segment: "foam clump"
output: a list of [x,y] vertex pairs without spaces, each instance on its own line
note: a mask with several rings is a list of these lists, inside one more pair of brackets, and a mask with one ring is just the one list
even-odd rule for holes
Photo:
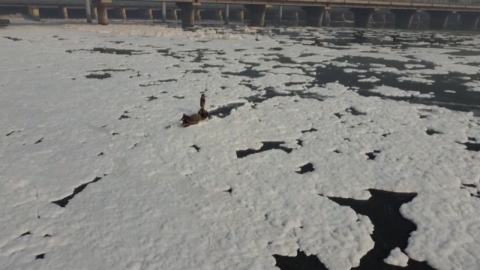
[[397,266],[404,267],[408,266],[408,261],[409,259],[407,255],[405,254],[397,247],[391,251],[389,256],[383,261],[388,264]]

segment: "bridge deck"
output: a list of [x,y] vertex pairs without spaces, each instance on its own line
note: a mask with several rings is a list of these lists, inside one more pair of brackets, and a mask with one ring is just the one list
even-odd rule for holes
[[[367,0],[200,0],[199,3],[234,4],[259,4],[274,5],[297,6],[318,6],[341,7],[354,7],[373,8],[396,9],[434,10],[465,11],[480,12],[480,0],[460,0],[456,1],[436,0],[401,0],[387,1],[375,0],[371,1]],[[57,6],[63,5],[74,7],[85,7],[85,0],[0,0],[0,5],[9,5],[13,6],[24,5]],[[113,0],[111,6],[136,7],[145,7],[149,6],[156,7],[161,6],[161,0],[136,1],[134,0],[127,1],[119,0]],[[194,2],[191,0],[179,0],[171,1],[165,2]]]

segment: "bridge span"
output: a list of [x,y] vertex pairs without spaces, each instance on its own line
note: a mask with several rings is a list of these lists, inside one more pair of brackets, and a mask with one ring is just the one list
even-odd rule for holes
[[39,7],[46,6],[58,6],[63,17],[68,19],[68,8],[83,8],[88,21],[91,22],[92,17],[98,20],[98,23],[104,25],[108,24],[109,10],[114,10],[115,17],[126,19],[126,8],[139,8],[142,13],[142,18],[153,20],[153,10],[162,12],[162,20],[166,21],[167,13],[175,18],[179,9],[183,27],[194,27],[195,19],[199,19],[202,6],[207,6],[211,4],[224,4],[224,11],[216,9],[217,15],[213,14],[213,17],[224,19],[227,24],[231,14],[243,22],[244,10],[250,12],[250,26],[264,26],[266,12],[273,6],[279,6],[279,15],[280,19],[283,7],[296,6],[305,11],[308,26],[321,27],[325,16],[329,16],[331,8],[347,8],[354,14],[354,27],[369,27],[371,23],[373,14],[380,9],[387,9],[394,14],[395,28],[406,29],[411,27],[414,16],[419,12],[426,12],[430,17],[430,29],[445,29],[449,16],[453,13],[460,15],[461,29],[466,30],[476,30],[480,16],[480,0],[176,0],[172,1],[158,0],[0,0],[0,16],[4,7],[13,6],[27,7],[31,17],[39,18]]

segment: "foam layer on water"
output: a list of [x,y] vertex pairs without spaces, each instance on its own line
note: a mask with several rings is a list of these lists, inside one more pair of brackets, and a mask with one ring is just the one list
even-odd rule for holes
[[[353,43],[347,39],[335,48],[326,49],[318,40],[341,39],[334,30],[298,29],[203,29],[187,33],[177,28],[109,25],[105,27],[74,25],[65,29],[59,26],[3,28],[2,35],[22,40],[0,39],[0,86],[2,90],[0,128],[1,160],[0,219],[0,265],[7,269],[277,269],[274,256],[295,256],[300,249],[305,257],[314,256],[330,270],[347,270],[359,265],[361,260],[375,245],[372,239],[373,225],[370,218],[321,196],[366,200],[371,196],[368,189],[418,193],[418,197],[402,208],[402,214],[417,225],[406,250],[408,257],[441,269],[478,269],[480,261],[475,240],[478,235],[477,221],[470,210],[477,208],[480,167],[478,163],[479,121],[464,105],[475,106],[475,93],[462,84],[476,79],[477,68],[465,64],[450,46],[423,50],[424,43],[408,40],[402,43],[409,48],[404,50],[392,41]],[[212,119],[186,129],[179,126],[180,115],[198,111],[198,98],[203,91],[208,95],[206,109],[212,111]],[[430,105],[423,100],[442,102],[441,97],[459,97],[466,92],[473,96],[457,111]],[[450,72],[459,79],[432,95],[428,79]],[[463,47],[480,43],[476,36],[456,43]],[[104,74],[107,70],[110,77],[100,80],[86,77],[90,74]],[[402,83],[415,89],[391,85],[385,83]],[[385,85],[381,93],[370,93],[376,88]],[[416,72],[425,80],[411,80]],[[401,264],[402,259],[394,254],[392,260]],[[93,48],[109,48],[104,54]],[[452,231],[460,237],[448,237]]]

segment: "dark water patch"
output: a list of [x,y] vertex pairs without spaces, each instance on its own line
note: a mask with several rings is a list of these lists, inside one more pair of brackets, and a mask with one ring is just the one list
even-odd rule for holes
[[410,259],[406,268],[386,264],[383,260],[389,256],[391,250],[397,247],[399,247],[403,253],[408,245],[408,240],[411,233],[417,229],[415,224],[402,216],[399,210],[402,204],[408,203],[416,197],[417,193],[398,193],[379,190],[368,189],[372,196],[367,200],[359,200],[331,197],[327,197],[331,200],[343,206],[350,206],[356,213],[368,216],[374,226],[374,231],[371,237],[375,243],[374,248],[367,253],[360,261],[360,265],[352,269],[359,270],[370,270],[374,269],[387,270],[398,270],[402,269],[411,270],[435,270],[425,262],[420,262]]
[[41,254],[35,256],[35,260],[42,259],[44,259],[45,255],[45,253]]
[[202,68],[221,68],[225,67],[224,65],[220,65],[208,64],[204,63],[206,64],[203,64]]
[[206,70],[205,70],[187,70],[186,73],[201,74],[205,74],[210,72]]
[[20,237],[27,236],[25,235],[30,235],[32,234],[28,231],[24,233],[19,236]]
[[300,58],[314,56],[318,55],[319,54],[311,53],[303,53],[298,56]]
[[88,72],[105,72],[103,73],[110,72],[119,72],[134,71],[134,70],[129,68],[125,69],[118,69],[108,68],[110,69],[94,70]]
[[177,82],[177,79],[167,79],[163,80],[159,80],[143,84],[138,85],[141,87],[146,87],[151,86],[160,85],[164,83],[173,82]]
[[473,151],[478,152],[480,151],[480,143],[475,143],[468,142],[464,143],[459,143],[465,145],[467,150],[469,151]]
[[419,60],[399,61],[380,58],[375,58],[359,56],[344,56],[331,60],[342,63],[345,62],[352,64],[358,65],[358,68],[363,70],[368,69],[374,67],[375,64],[380,65],[384,65],[389,68],[395,68],[401,71],[410,70],[404,65],[408,64],[423,65],[422,69],[435,69],[435,64],[431,62],[423,61]]
[[463,187],[467,187],[476,188],[476,185],[474,184],[462,184]]
[[89,74],[85,76],[88,79],[99,79],[101,80],[112,77],[113,76],[109,73],[104,73],[102,74]]
[[199,147],[196,145],[191,145],[190,147],[194,148],[198,153],[200,151],[200,147]]
[[213,110],[209,111],[209,115],[210,117],[213,116],[220,118],[224,118],[230,115],[232,111],[246,104],[244,103],[233,103],[222,106],[221,106]]
[[151,101],[159,99],[158,98],[152,95],[152,96],[147,97],[147,101]]
[[173,98],[178,99],[184,99],[184,96],[173,96]]
[[96,47],[92,49],[67,50],[66,53],[82,52],[82,51],[86,52],[97,53],[96,52],[104,54],[126,55],[132,56],[130,55],[146,54],[146,53],[142,51],[125,49],[105,48]]
[[431,136],[435,134],[442,134],[442,133],[433,129],[427,129],[426,133]]
[[259,78],[265,76],[264,72],[256,70],[253,70],[253,66],[249,66],[251,67],[248,67],[244,70],[240,72],[222,72],[222,75],[226,75],[241,76],[251,78]]
[[302,130],[301,133],[306,133],[318,131],[317,129],[313,128],[312,128],[308,130]]
[[460,51],[452,52],[444,53],[446,54],[454,56],[480,56],[480,51],[468,50],[458,50]]
[[304,174],[308,172],[313,172],[315,170],[312,163],[308,163],[300,167],[300,171],[296,171],[296,173],[300,174]]
[[14,41],[20,41],[23,39],[11,37],[6,36],[3,38],[8,39]]
[[379,150],[374,150],[373,152],[369,152],[364,154],[368,156],[368,160],[375,160],[376,156],[381,152]]
[[261,87],[259,86],[255,86],[252,84],[246,81],[243,81],[238,84],[243,85],[249,88],[253,91],[259,90]]
[[66,197],[56,201],[52,201],[52,203],[57,205],[63,208],[68,204],[70,200],[74,198],[77,194],[83,191],[89,184],[97,182],[103,178],[101,177],[96,177],[95,179],[90,182],[83,184],[75,188],[72,194]]
[[38,144],[42,142],[43,140],[43,138],[40,138],[39,140],[34,143],[34,144]]
[[313,99],[319,101],[324,101],[324,97],[316,93],[307,92],[303,91],[288,91],[287,93],[283,93],[275,91],[273,87],[267,87],[264,94],[251,96],[249,97],[245,97],[246,100],[255,104],[257,104],[265,101],[272,98],[279,97],[295,97],[295,96],[306,99]]
[[350,107],[345,110],[345,111],[355,116],[367,115],[366,114],[365,112],[362,112],[357,109],[353,107]]
[[275,51],[281,51],[284,49],[281,47],[273,47],[268,50]]
[[284,256],[278,255],[273,255],[276,261],[276,266],[282,270],[328,270],[322,262],[314,255],[307,256],[303,251],[297,250],[297,256],[293,257]]
[[296,140],[298,145],[301,146],[303,146],[303,140],[298,139]]
[[271,150],[276,149],[281,150],[287,153],[291,153],[292,149],[287,147],[282,146],[280,146],[286,142],[280,141],[268,141],[266,142],[260,142],[262,143],[262,147],[260,149],[256,150],[257,149],[252,149],[240,150],[236,151],[237,158],[243,158],[248,156],[254,154]]
[[468,140],[471,141],[477,142],[476,138],[472,137],[468,137]]
[[[288,87],[298,85],[302,85],[306,83],[303,82],[288,82],[284,84],[284,85]],[[273,68],[275,68],[274,66]]]
[[[480,93],[472,91],[468,91],[468,87],[464,85],[464,80],[459,78],[463,76],[470,76],[472,80],[480,80],[480,74],[465,74],[452,72],[448,74],[435,74],[429,75],[428,79],[434,82],[428,84],[405,80],[400,82],[397,78],[408,76],[408,74],[398,74],[387,71],[383,72],[379,71],[372,71],[366,66],[361,69],[367,71],[363,74],[366,78],[375,77],[379,80],[375,82],[359,82],[358,73],[346,73],[343,67],[338,67],[330,64],[325,67],[317,67],[315,84],[321,86],[330,83],[337,82],[351,89],[357,89],[358,94],[367,97],[379,97],[392,100],[429,105],[435,105],[453,110],[464,111],[480,111]],[[435,93],[431,98],[419,98],[414,96],[406,97],[400,97],[386,96],[379,93],[372,92],[369,90],[383,86],[387,86],[410,91],[417,91],[423,94]],[[456,94],[445,92],[445,90],[455,90]],[[416,64],[427,65],[420,62]]]
[[285,56],[281,54],[265,54],[263,55],[268,57],[271,56],[275,56],[277,57],[272,59],[268,58],[263,58],[261,59],[268,62],[270,61],[274,61],[278,62],[282,64],[298,64],[296,61],[292,60],[292,58]]

